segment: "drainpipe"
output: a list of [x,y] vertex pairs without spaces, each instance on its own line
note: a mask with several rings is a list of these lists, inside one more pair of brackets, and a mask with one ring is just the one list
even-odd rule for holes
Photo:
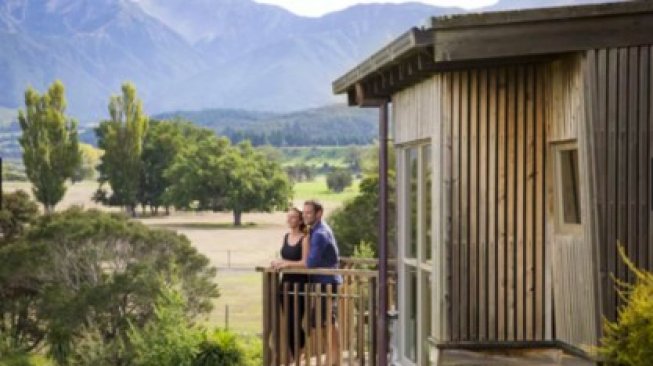
[[388,201],[388,101],[384,101],[379,108],[379,209],[380,213],[379,228],[379,245],[378,249],[379,259],[379,281],[378,285],[379,311],[377,323],[377,336],[378,366],[388,366],[388,329],[387,325],[388,301],[388,277],[387,279],[388,265],[388,209],[387,205]]

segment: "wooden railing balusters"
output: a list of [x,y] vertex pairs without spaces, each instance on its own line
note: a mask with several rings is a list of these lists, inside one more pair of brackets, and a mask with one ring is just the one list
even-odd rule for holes
[[[378,358],[375,339],[378,332],[377,325],[378,315],[378,272],[371,270],[358,268],[373,268],[375,265],[373,260],[352,260],[340,269],[292,269],[276,270],[269,268],[258,269],[262,274],[262,297],[263,307],[262,334],[264,346],[263,359],[264,366],[292,365],[297,366],[347,364],[351,366],[377,365]],[[341,275],[344,281],[337,288],[333,285],[283,283],[280,278],[282,273],[310,275]],[[388,284],[389,310],[395,310],[396,280],[391,276]],[[337,306],[338,314],[334,323],[334,306]],[[336,347],[341,351],[336,354],[330,352]],[[305,338],[301,338],[302,331]]]
[[301,356],[300,337],[302,328],[301,328],[300,307],[300,291],[298,283],[294,283],[293,288],[293,303],[294,307],[293,318],[293,333],[294,337],[293,342],[293,354],[295,366],[301,366]]
[[317,339],[316,350],[317,362],[317,366],[321,366],[322,362],[323,348],[323,340],[322,317],[322,293],[320,284],[315,284],[315,315],[316,321],[315,325],[314,330],[317,334],[316,341]]

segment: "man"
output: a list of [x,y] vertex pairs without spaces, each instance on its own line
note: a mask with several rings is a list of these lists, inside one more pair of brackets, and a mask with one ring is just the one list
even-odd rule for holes
[[[309,252],[306,261],[307,268],[322,268],[339,269],[339,250],[332,230],[322,219],[324,211],[323,207],[319,202],[311,200],[305,202],[303,210],[303,217],[304,221],[310,228],[310,243]],[[316,329],[317,327],[325,328],[328,320],[332,322],[332,340],[331,357],[333,364],[339,364],[340,357],[339,330],[337,324],[337,299],[332,300],[332,318],[327,320],[327,299],[323,296],[321,300],[321,316],[323,320],[323,324],[315,324]],[[342,277],[339,275],[312,275],[308,280],[315,286],[319,286],[323,294],[326,293],[327,286],[331,284],[333,293],[337,293],[338,287],[342,282]]]

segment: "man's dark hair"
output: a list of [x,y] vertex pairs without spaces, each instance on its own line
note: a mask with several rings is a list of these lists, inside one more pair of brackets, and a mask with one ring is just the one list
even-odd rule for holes
[[309,201],[305,201],[304,205],[311,205],[316,213],[325,211],[324,210],[323,207],[321,203],[315,200],[307,200]]

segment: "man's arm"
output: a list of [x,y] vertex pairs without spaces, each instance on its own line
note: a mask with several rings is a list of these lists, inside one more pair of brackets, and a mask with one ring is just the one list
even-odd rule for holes
[[324,248],[328,245],[328,241],[324,234],[320,232],[315,232],[311,237],[309,252],[308,256],[306,259],[306,264],[307,268],[318,268],[322,266],[322,262],[321,261]]

